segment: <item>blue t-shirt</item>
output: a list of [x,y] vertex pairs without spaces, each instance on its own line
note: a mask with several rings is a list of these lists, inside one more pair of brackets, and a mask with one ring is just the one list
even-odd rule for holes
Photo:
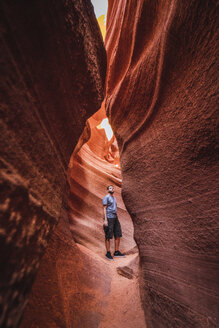
[[107,194],[103,199],[103,204],[104,206],[107,205],[106,211],[107,215],[107,218],[115,218],[117,215],[117,202],[115,197],[110,195],[111,194]]

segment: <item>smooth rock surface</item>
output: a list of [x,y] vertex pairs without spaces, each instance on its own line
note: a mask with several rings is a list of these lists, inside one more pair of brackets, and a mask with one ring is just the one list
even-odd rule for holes
[[118,274],[118,267],[125,267],[132,268],[135,273],[139,272],[138,271],[138,261],[139,257],[137,252],[137,254],[132,254],[123,258],[115,258],[114,261],[108,261],[108,271],[112,278],[110,294],[106,300],[108,301],[108,305],[105,309],[104,317],[97,328],[134,328],[132,327],[141,328],[146,328],[144,313],[141,305],[140,298],[138,279],[134,275],[132,279],[128,279],[122,275]]
[[111,277],[108,269],[104,261],[86,248],[77,244],[72,240],[72,236],[69,229],[69,223],[61,219],[54,230],[45,254],[42,260],[39,272],[30,295],[30,300],[25,311],[21,326],[23,328],[34,328],[38,327],[43,328],[57,328],[64,327],[97,328],[103,317],[111,285]]
[[113,1],[109,0],[106,37],[107,59],[108,64],[106,94],[106,109],[120,148],[122,177],[122,193],[124,202],[134,222],[135,239],[140,251],[141,275],[141,294],[148,328],[187,327],[219,327],[218,298],[218,217],[216,175],[217,168],[216,143],[217,74],[218,68],[217,54],[218,50],[217,29],[216,1],[178,1],[174,0],[162,1]]

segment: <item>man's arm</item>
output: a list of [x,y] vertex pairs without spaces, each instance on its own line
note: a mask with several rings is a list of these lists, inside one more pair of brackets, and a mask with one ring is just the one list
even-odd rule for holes
[[108,226],[107,216],[106,211],[107,205],[103,205],[103,217],[104,223],[102,223],[106,226]]

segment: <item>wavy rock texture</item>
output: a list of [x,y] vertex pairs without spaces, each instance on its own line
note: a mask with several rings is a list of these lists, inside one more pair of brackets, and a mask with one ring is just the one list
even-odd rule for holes
[[101,115],[101,111],[89,120],[91,128],[91,135],[88,143],[83,146],[78,153],[73,155],[70,162],[69,173],[70,194],[69,205],[70,209],[69,216],[70,227],[74,240],[91,250],[95,253],[103,256],[105,251],[103,225],[103,212],[102,199],[107,193],[106,187],[110,184],[115,185],[115,195],[117,199],[118,209],[118,215],[122,226],[123,234],[120,247],[122,251],[131,251],[136,245],[133,239],[133,225],[130,217],[126,210],[121,197],[121,185],[122,181],[120,168],[117,163],[117,157],[114,163],[110,163],[106,160],[110,142],[108,142],[104,129],[97,129],[96,125],[100,122],[97,119],[94,125],[95,116]]
[[217,46],[216,2],[196,0],[188,1],[148,1],[113,1],[109,0],[106,40],[108,62],[106,108],[119,144],[121,165],[123,179],[122,190],[124,202],[134,222],[135,238],[139,248],[142,269],[141,292],[148,328],[185,327],[219,327],[217,303],[218,279],[218,230],[216,193],[216,87],[218,64],[216,60]]
[[[86,119],[100,107],[102,100],[106,66],[106,56],[99,28],[90,1],[30,1],[22,0],[18,2],[10,1],[1,1],[0,10],[1,59],[0,66],[2,78],[0,83],[1,103],[1,134],[0,138],[1,158],[1,224],[0,228],[1,240],[0,271],[1,279],[1,310],[0,327],[16,327],[20,321],[23,310],[50,233],[53,227],[57,222],[62,209],[62,220],[66,221],[66,172],[71,154],[85,125]],[[67,237],[60,242],[56,237],[58,232],[52,239],[50,249],[52,253],[46,255],[49,260],[53,257],[53,262],[44,260],[40,270],[46,273],[45,279],[53,275],[54,266],[58,265],[60,259],[55,251],[61,244],[64,249],[70,246]],[[65,252],[62,259],[69,270],[74,271]],[[39,298],[44,297],[45,287],[38,294]],[[81,253],[73,245],[70,252]],[[59,265],[59,275],[63,274],[61,265]],[[32,326],[30,321],[25,327]],[[53,287],[58,289],[59,287],[53,283]],[[80,268],[85,264],[82,260]]]
[[[101,295],[102,304],[100,301],[98,310],[101,315],[99,322],[97,320],[94,327],[107,328],[117,327],[124,328],[132,328],[134,322],[137,328],[145,328],[145,321],[143,309],[141,307],[139,291],[138,278],[137,280],[139,265],[137,247],[133,239],[133,225],[130,217],[125,209],[121,196],[121,171],[118,162],[118,148],[116,142],[112,140],[108,141],[104,130],[97,127],[105,116],[102,108],[88,120],[89,128],[86,128],[84,133],[78,142],[81,146],[81,140],[87,140],[87,131],[90,131],[90,139],[78,152],[73,154],[70,162],[69,175],[70,192],[69,205],[70,209],[69,214],[70,229],[73,237],[76,242],[83,245],[83,249],[87,249],[93,261],[93,265],[98,267],[99,272],[100,286],[110,284],[109,292]],[[112,183],[115,187],[115,195],[117,199],[118,211],[118,215],[121,223],[123,234],[120,245],[120,250],[128,255],[124,258],[115,258],[114,261],[107,261],[104,256],[105,252],[103,225],[103,212],[102,199],[107,193],[106,186]],[[90,321],[78,323],[77,327],[91,327],[94,322],[90,316]],[[111,251],[114,252],[114,240],[111,243]],[[81,310],[77,317],[84,316]],[[89,278],[92,271],[87,272]],[[95,286],[94,284],[93,294],[95,291]],[[77,304],[77,299],[73,301]]]

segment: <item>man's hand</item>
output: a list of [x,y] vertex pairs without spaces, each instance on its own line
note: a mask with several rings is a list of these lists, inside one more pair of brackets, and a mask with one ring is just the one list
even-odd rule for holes
[[103,222],[104,226],[108,226],[108,222],[107,219],[104,219],[104,224]]

